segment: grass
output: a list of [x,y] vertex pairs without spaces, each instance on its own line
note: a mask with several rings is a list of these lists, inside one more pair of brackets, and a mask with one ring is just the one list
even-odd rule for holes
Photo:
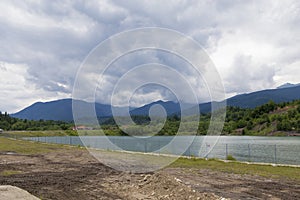
[[58,144],[46,144],[28,141],[17,140],[13,139],[0,137],[0,152],[14,152],[22,154],[32,154],[45,153],[51,151],[58,150],[64,148],[71,148],[64,145]]
[[235,161],[237,160],[233,157],[233,156],[229,154],[228,156],[227,154],[226,160]]
[[281,179],[281,178],[299,181],[300,182],[300,167],[277,166],[267,165],[251,164],[236,162],[226,162],[214,159],[204,160],[206,159],[195,159],[179,158],[178,160],[170,165],[170,167],[190,168],[203,169],[207,169],[219,171],[228,173],[243,174],[256,175],[266,177],[278,178]]
[[70,130],[50,130],[46,131],[7,131],[4,133],[1,134],[8,137],[16,138],[23,137],[42,137],[61,136],[79,136],[77,135],[84,136],[102,136],[105,134],[100,130],[80,130],[76,131]]
[[11,170],[5,170],[1,172],[0,171],[0,175],[3,176],[9,176],[22,173],[21,171]]
[[52,130],[50,131],[8,131],[2,134],[3,135],[11,137],[38,137],[55,136],[60,136],[77,135],[76,131],[69,130],[63,131],[65,130]]

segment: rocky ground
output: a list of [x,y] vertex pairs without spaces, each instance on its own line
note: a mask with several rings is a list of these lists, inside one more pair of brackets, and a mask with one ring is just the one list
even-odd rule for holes
[[42,199],[103,199],[127,199],[131,200],[146,199],[252,199],[300,199],[300,188],[299,183],[284,180],[280,181],[256,176],[233,174],[217,171],[198,169],[168,168],[152,173],[130,173],[120,172],[110,168],[102,164],[91,156],[86,150],[74,149],[65,150],[33,155],[23,155],[12,152],[0,152],[0,185],[11,185],[19,187]]

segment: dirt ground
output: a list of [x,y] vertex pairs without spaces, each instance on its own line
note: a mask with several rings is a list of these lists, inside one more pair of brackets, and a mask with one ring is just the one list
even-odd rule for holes
[[[72,150],[54,151],[49,153],[34,155],[22,155],[11,152],[0,152],[0,174],[0,185],[11,185],[19,187],[42,199],[81,199],[127,199],[131,200],[146,199],[232,199],[300,199],[300,187],[299,183],[292,182],[285,180],[276,180],[255,176],[231,174],[217,171],[193,169],[172,168],[168,168],[152,173],[138,174],[119,172],[104,165],[89,155],[88,151],[77,149]],[[12,173],[5,175],[4,171]]]

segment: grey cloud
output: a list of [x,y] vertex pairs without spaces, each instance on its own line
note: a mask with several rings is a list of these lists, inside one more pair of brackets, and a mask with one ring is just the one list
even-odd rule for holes
[[227,93],[241,93],[253,91],[261,89],[270,88],[274,83],[275,70],[273,66],[267,66],[259,65],[253,61],[252,57],[248,55],[236,55],[234,62],[228,76],[226,83]]
[[[25,63],[29,66],[28,70],[29,76],[27,80],[36,84],[37,88],[42,88],[46,90],[53,91],[58,90],[62,92],[70,92],[74,80],[75,72],[81,61],[94,46],[99,42],[114,33],[131,28],[147,25],[158,25],[166,27],[169,25],[174,28],[182,29],[179,24],[186,26],[186,20],[177,21],[176,17],[169,17],[172,13],[176,13],[176,9],[183,9],[185,6],[192,7],[190,4],[186,3],[171,6],[167,11],[162,7],[157,10],[159,3],[147,3],[143,2],[125,3],[102,1],[92,1],[88,2],[84,1],[75,1],[74,3],[57,1],[50,2],[43,2],[39,4],[31,3],[13,4],[26,14],[30,13],[36,18],[49,18],[57,26],[52,24],[48,26],[31,26],[19,24],[11,24],[6,19],[1,19],[1,33],[7,37],[1,41],[3,47],[2,52],[4,56],[1,59],[7,62],[14,62]],[[84,34],[78,33],[73,27],[59,26],[59,24],[66,25],[63,21],[75,22],[79,20],[78,29],[82,27],[88,29]],[[60,87],[58,83],[66,84],[68,89],[64,87]]]
[[[299,21],[300,17],[300,1],[184,1],[174,0],[163,3],[159,1],[114,1],[95,1],[85,1],[81,0],[71,1],[60,1],[56,0],[39,2],[29,1],[10,1],[0,3],[0,9],[4,12],[10,9],[19,11],[10,16],[0,15],[0,62],[13,63],[27,66],[27,73],[25,78],[28,84],[33,84],[38,89],[44,91],[43,95],[50,96],[60,92],[66,94],[71,94],[76,73],[82,61],[93,48],[102,41],[112,35],[121,31],[148,26],[155,26],[174,29],[194,38],[212,55],[230,43],[233,48],[238,45],[238,41],[248,40],[257,49],[264,45],[269,47],[265,53],[269,56],[262,57],[257,53],[244,49],[239,52],[235,51],[227,54],[233,59],[227,65],[226,73],[221,75],[225,82],[226,90],[230,93],[240,93],[272,87],[277,84],[274,77],[281,81],[285,81],[284,77],[291,77],[296,81],[295,66],[299,61],[300,49],[298,44],[300,31]],[[120,64],[109,71],[108,88],[112,88],[114,81],[128,69],[124,65],[133,66],[149,62],[156,62],[171,65],[182,69],[182,73],[192,80],[193,71],[185,67],[180,68],[185,63],[177,59],[157,52],[150,54],[140,55],[124,58]],[[103,101],[108,101],[106,95],[108,91],[104,89]],[[288,72],[287,68],[293,68],[293,74],[286,75]],[[172,98],[161,90],[162,95],[167,98]],[[237,37],[236,41],[228,40],[229,37]]]

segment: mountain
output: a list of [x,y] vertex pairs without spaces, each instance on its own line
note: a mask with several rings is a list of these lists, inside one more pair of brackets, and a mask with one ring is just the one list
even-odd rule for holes
[[12,117],[20,118],[21,119],[38,120],[42,119],[47,120],[57,120],[70,121],[73,119],[72,110],[72,99],[61,99],[63,100],[59,100],[48,102],[42,103],[44,102],[39,102],[35,103],[28,107],[14,114],[11,114]]
[[152,106],[155,105],[159,105],[165,108],[167,115],[170,115],[176,112],[179,112],[180,110],[180,105],[181,104],[170,101],[166,101],[166,102],[160,100],[160,101],[155,102],[148,104],[145,105],[139,108],[137,108],[131,111],[130,114],[133,115],[149,115],[149,111]]
[[[299,100],[300,98],[300,86],[293,86],[295,87],[291,87],[276,89],[272,89],[259,91],[251,93],[238,95],[227,99],[227,106],[231,106],[243,108],[254,108],[269,102],[271,100],[275,102],[275,103],[288,102],[295,100]],[[207,113],[211,111],[211,104],[210,102],[208,103],[203,103],[199,105],[200,112],[203,113]],[[196,107],[188,109],[185,113],[189,113],[189,110],[192,111]]]
[[[295,100],[300,99],[300,86],[296,86],[292,87],[287,87],[283,88],[266,90],[245,94],[238,95],[227,99],[227,105],[232,106],[244,108],[254,108],[258,106],[262,105],[272,100],[276,103],[285,102],[289,102]],[[63,100],[58,100],[44,103],[40,102],[34,104],[10,116],[23,119],[28,119],[37,120],[41,119],[48,120],[54,120],[71,121],[73,120],[72,107],[72,99],[61,99]],[[81,114],[84,116],[87,112],[88,109],[94,109],[95,108],[97,116],[100,118],[112,116],[112,108],[115,109],[119,116],[124,116],[126,111],[128,108],[124,107],[111,107],[113,106],[97,103],[95,104],[77,100],[75,100],[75,104],[80,104],[82,108],[87,108],[87,109],[83,109]],[[180,113],[180,107],[179,103],[174,102],[170,101],[158,101],[143,106],[138,108],[129,108],[131,116],[132,115],[148,115],[151,107],[156,104],[163,106],[165,108],[167,115],[178,114]],[[211,108],[211,103],[203,103],[199,105],[200,113],[206,113],[210,112]],[[192,113],[195,109],[188,104],[183,105],[183,110],[185,110],[185,113]]]
[[299,84],[296,84],[286,83],[276,88],[279,89],[288,88],[293,87],[300,86],[300,82]]
[[[14,114],[11,114],[12,117],[21,118],[19,119],[39,120],[41,119],[46,120],[73,121],[72,103],[72,99],[63,99],[47,102],[38,102]],[[122,107],[113,107],[109,105],[97,103],[89,103],[84,101],[76,100],[73,102],[82,109],[79,111],[82,117],[89,116],[88,111],[95,108],[96,114],[99,118],[108,117],[112,117],[112,108],[114,108],[119,115],[124,115],[126,108]],[[128,109],[133,109],[132,107]]]
[[235,96],[231,98],[227,99],[227,105],[231,106],[235,106],[243,108],[254,108],[256,107],[264,104],[271,100],[273,100],[275,103],[288,102],[295,100],[300,99],[300,86],[296,86],[294,87],[282,88],[278,89],[274,89],[264,90],[247,94],[243,94]]
[[[182,103],[180,106],[180,103],[171,101],[164,101],[158,100],[160,101],[153,102],[149,104],[147,104],[139,108],[134,109],[130,111],[130,114],[133,115],[138,115],[142,116],[149,115],[150,108],[154,105],[158,105],[162,106],[165,110],[167,115],[169,116],[173,114],[180,114],[181,112],[181,108],[184,112],[187,110],[193,107],[194,105],[186,103]],[[154,109],[153,112],[154,115],[161,116],[162,114],[160,110],[158,110]],[[190,113],[195,113],[193,112],[187,112]]]

